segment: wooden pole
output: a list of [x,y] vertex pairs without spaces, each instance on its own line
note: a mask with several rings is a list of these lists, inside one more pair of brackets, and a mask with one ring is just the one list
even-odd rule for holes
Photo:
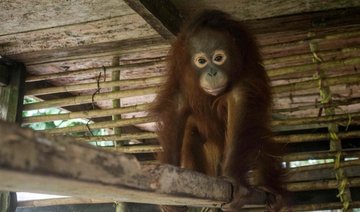
[[[112,72],[112,81],[120,81],[120,70],[118,70]],[[112,107],[115,108],[120,108],[121,106],[121,104],[120,99],[113,99],[112,102]],[[113,134],[116,135],[121,135],[121,128],[119,127],[114,127],[113,130]],[[119,66],[119,57],[114,57],[112,63],[113,66]],[[112,114],[112,120],[114,121],[121,120],[121,115],[114,114],[113,116]],[[114,86],[113,88],[112,86],[112,91],[115,92],[120,91],[120,86]],[[116,147],[121,143],[116,140],[114,140],[113,143],[116,149]]]
[[120,108],[100,109],[82,111],[65,113],[66,114],[47,115],[24,117],[22,123],[47,122],[50,121],[60,120],[64,120],[80,118],[91,118],[104,117],[113,115],[117,115],[125,113],[137,112],[147,110],[148,106],[148,104],[141,104],[139,105],[132,106]]
[[[0,122],[0,173],[0,179],[8,179],[0,182],[0,189],[16,191],[41,192],[45,193],[104,200],[174,205],[189,205],[211,207],[220,207],[223,203],[230,202],[232,189],[230,183],[223,180],[168,165],[155,165],[142,167],[134,156],[109,151],[101,150],[89,145],[80,144],[69,137],[60,137],[48,136],[4,122]],[[264,200],[258,198],[258,204]]]
[[[26,82],[32,82],[44,80],[48,80],[66,77],[73,77],[77,75],[90,74],[96,74],[100,72],[103,72],[103,66],[98,68],[82,69],[80,70],[63,72],[47,74],[39,75],[28,76],[26,79]],[[133,64],[122,65],[121,68],[123,69],[144,68],[151,66],[159,66],[163,67],[165,63],[161,60],[158,61],[155,61]],[[115,71],[119,69],[119,67],[106,67],[107,71],[110,72]]]
[[47,133],[51,133],[62,134],[76,132],[83,132],[95,129],[119,127],[133,125],[143,123],[149,123],[154,121],[154,118],[150,117],[142,117],[138,118],[128,119],[123,119],[116,121],[111,121],[97,122],[92,124],[84,125],[73,126],[71,127],[57,128],[45,130],[40,130],[38,131],[43,131]]
[[[2,73],[2,76],[7,76],[6,86],[0,87],[0,120],[5,120],[9,122],[17,123],[21,123],[22,114],[21,116],[22,111],[23,101],[24,96],[25,68],[23,64],[12,62],[14,61],[7,61],[6,69],[1,70],[8,73]],[[0,212],[14,212],[16,209],[16,204],[17,200],[16,193],[11,192],[7,189],[2,189],[6,192],[0,192]],[[1,178],[1,181],[6,182],[8,178]],[[3,62],[0,57],[0,63]]]
[[[332,116],[316,117],[300,118],[284,120],[276,120],[272,122],[272,126],[274,131],[281,131],[290,130],[299,126],[302,127],[306,126],[314,128],[317,127],[322,127],[326,124],[330,122],[334,122],[334,121],[345,124],[345,125],[349,123],[349,119],[351,124],[358,123],[360,115],[360,113],[353,113],[351,114],[344,114]],[[125,126],[142,123],[150,123],[155,121],[154,117],[145,117],[127,119],[124,119],[116,121],[107,121],[94,123],[86,125],[81,125],[69,127],[58,128],[54,129],[40,130],[38,131],[43,131],[49,133],[62,133],[60,134],[75,132],[82,132],[87,131],[92,129],[111,128],[119,126]]]
[[77,105],[87,103],[91,103],[93,100],[96,101],[115,99],[126,97],[134,96],[138,96],[150,94],[154,94],[158,91],[158,87],[150,87],[148,88],[140,89],[128,90],[112,92],[102,93],[98,94],[93,97],[93,95],[87,95],[71,97],[66,97],[68,98],[50,100],[42,102],[28,104],[24,105],[24,110],[32,110],[45,108],[58,107],[68,106],[73,105]]
[[[86,90],[92,89],[96,89],[98,83],[86,83],[70,85],[66,85],[54,87],[44,88],[33,89],[26,91],[26,95],[42,95],[58,93],[67,92]],[[104,88],[116,87],[120,85],[123,86],[136,86],[145,85],[152,86],[155,84],[159,84],[164,81],[164,76],[159,76],[161,77],[152,77],[139,79],[121,80],[103,81],[99,82],[99,87]]]

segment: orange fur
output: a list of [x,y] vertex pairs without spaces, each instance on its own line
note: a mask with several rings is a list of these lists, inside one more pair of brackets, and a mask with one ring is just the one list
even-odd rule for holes
[[[160,143],[165,151],[157,156],[161,162],[180,166],[202,172],[206,174],[230,178],[236,185],[246,187],[250,192],[255,188],[250,185],[247,176],[250,170],[257,170],[259,174],[256,180],[258,187],[264,188],[272,194],[283,196],[287,195],[287,191],[283,188],[284,172],[281,167],[281,149],[272,140],[272,133],[270,129],[271,106],[272,102],[270,84],[269,79],[262,65],[262,61],[255,40],[243,24],[233,19],[226,14],[218,11],[205,11],[181,31],[171,49],[168,60],[168,75],[165,83],[154,102],[151,111],[154,116],[158,118],[158,134]],[[232,47],[230,55],[234,60],[234,64],[230,72],[226,73],[231,79],[227,88],[221,96],[212,96],[205,93],[199,85],[199,81],[191,65],[191,56],[188,49],[189,39],[200,30],[208,29],[215,30],[226,34]],[[230,209],[236,211],[244,204],[244,195],[235,194],[235,198],[230,205]],[[279,200],[274,202],[273,210],[277,212],[283,203]]]

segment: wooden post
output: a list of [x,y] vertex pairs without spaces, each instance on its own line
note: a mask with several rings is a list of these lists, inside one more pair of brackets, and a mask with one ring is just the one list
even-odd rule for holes
[[9,75],[10,71],[9,73],[8,67],[3,64],[0,63],[0,86],[7,86],[9,82]]
[[149,24],[163,37],[168,40],[172,40],[179,31],[181,25],[183,21],[183,17],[176,7],[171,1],[167,0],[159,0],[155,1],[147,0],[125,0],[126,3],[135,11],[144,18],[145,21]]
[[21,117],[23,101],[24,88],[25,76],[25,68],[22,64],[14,63],[8,66],[9,81],[8,85],[4,87],[0,87],[0,119],[5,120],[11,122],[21,123]]
[[[173,205],[189,205],[209,207],[218,207],[231,200],[232,187],[230,183],[222,179],[212,177],[199,173],[168,165],[151,165],[143,166],[136,160],[135,156],[98,149],[93,146],[76,142],[70,137],[56,137],[34,132],[33,130],[20,128],[14,124],[0,122],[0,175],[0,179],[6,179],[6,181],[0,180],[0,189],[17,191],[21,190],[31,192],[45,192],[45,193],[112,201],[118,201]],[[259,203],[263,203],[264,199],[258,199]]]
[[[117,70],[112,72],[112,81],[119,81],[120,79],[120,70]],[[120,100],[121,99],[113,99],[112,102],[113,108],[119,108],[121,107]],[[121,128],[119,127],[114,127],[113,130],[114,135],[121,135]],[[112,62],[112,66],[119,66],[119,57],[114,57]],[[115,121],[119,120],[121,119],[121,115],[112,115],[112,120]],[[112,86],[112,91],[120,91],[120,86],[114,86],[113,88]],[[113,141],[115,149],[118,145],[118,141],[115,140]]]
[[[25,68],[22,64],[18,63],[13,63],[9,61],[5,61],[0,58],[0,75],[1,81],[0,83],[2,87],[0,87],[0,119],[12,122],[20,123],[22,115],[22,108],[24,92],[25,76]],[[16,210],[16,206],[17,202],[16,193],[12,192],[0,192],[0,212],[12,212]],[[0,178],[4,181],[7,181],[7,178]]]

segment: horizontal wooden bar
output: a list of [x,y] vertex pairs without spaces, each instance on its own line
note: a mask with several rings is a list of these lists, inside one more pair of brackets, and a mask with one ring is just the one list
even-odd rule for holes
[[154,84],[158,84],[164,81],[164,76],[159,76],[161,77],[153,77],[138,79],[121,80],[111,81],[100,81],[99,83],[95,82],[91,83],[84,83],[80,84],[68,85],[53,87],[46,88],[30,89],[26,91],[25,95],[41,95],[52,94],[56,93],[69,92],[85,90],[101,88],[110,88],[114,86],[153,86]]
[[[284,135],[274,136],[275,141],[281,143],[291,143],[310,142],[326,140],[329,140],[329,133],[312,133],[310,134],[300,134]],[[350,131],[348,132],[340,132],[337,134],[340,139],[360,138],[360,131]]]
[[[338,184],[339,184],[338,180],[320,180],[316,181],[307,182],[289,183],[287,186],[287,188],[291,191],[306,191],[317,190],[330,189],[334,189],[338,188]],[[349,187],[359,187],[360,185],[360,178],[351,178],[353,179],[348,179]]]
[[[67,71],[55,73],[39,75],[35,75],[29,76],[26,78],[26,82],[32,82],[44,80],[48,80],[66,77],[73,77],[77,75],[90,74],[99,73],[103,73],[104,71],[104,67],[97,67],[99,68],[94,68],[84,69],[73,71]],[[106,71],[106,72],[110,72],[115,71],[126,69],[141,68],[143,68],[151,66],[160,66],[158,65],[164,66],[164,62],[158,61],[150,61],[152,62],[137,63],[133,64],[129,64],[118,66],[109,67],[105,67]]]
[[65,205],[84,204],[97,204],[106,203],[110,203],[112,202],[102,200],[98,200],[82,198],[66,197],[62,198],[58,198],[48,199],[36,200],[18,201],[17,203],[17,207],[28,207],[26,208],[35,207],[41,207],[57,205]]
[[[98,141],[115,141],[113,140],[119,141],[135,139],[146,139],[157,138],[156,133],[152,132],[143,132],[139,133],[128,134],[116,135],[92,136],[73,137],[77,141],[83,142]],[[304,134],[292,135],[274,136],[274,141],[280,143],[284,143],[288,144],[290,143],[309,142],[313,142],[325,140],[329,140],[329,133],[321,133],[317,134],[313,134]],[[154,153],[162,151],[160,145],[137,145],[135,146],[125,146],[117,147],[116,150],[126,153],[133,153],[131,154],[140,153]],[[345,139],[356,138],[360,137],[360,131],[351,131],[349,132],[341,132],[337,134],[340,139]]]
[[27,117],[23,117],[22,119],[22,123],[24,124],[28,123],[41,122],[45,122],[59,120],[64,120],[80,118],[90,119],[93,118],[103,117],[115,115],[120,115],[120,114],[144,111],[148,109],[148,104],[140,104],[138,105],[119,108],[99,109],[82,111],[65,113],[64,114],[44,115]]
[[290,74],[305,72],[315,70],[318,68],[323,69],[328,69],[337,67],[341,67],[345,65],[356,65],[360,63],[360,58],[358,57],[353,57],[355,58],[346,59],[335,61],[326,62],[318,64],[309,64],[291,67],[276,69],[267,71],[269,77],[273,77]]
[[[323,124],[336,121],[338,123],[343,123],[345,126],[351,119],[350,124],[354,124],[359,123],[360,113],[353,113],[351,114],[343,114],[332,116],[314,117],[300,118],[284,120],[276,120],[272,122],[272,126],[274,131],[283,131],[295,129],[297,127],[303,128],[306,127],[317,128],[327,126]],[[43,130],[38,130],[50,133],[56,133],[60,134],[75,132],[81,132],[88,131],[94,129],[109,128],[132,125],[142,123],[149,123],[155,121],[155,117],[146,116],[148,117],[125,119],[114,121],[110,121],[98,122],[86,125],[82,125],[67,127],[51,129]]]
[[84,125],[80,125],[68,127],[58,128],[43,130],[38,130],[47,133],[62,134],[76,132],[83,132],[90,131],[94,129],[110,128],[128,126],[132,125],[145,123],[149,123],[154,121],[154,117],[140,117],[138,118],[126,119],[122,119],[114,121],[110,121],[98,122],[92,124]]
[[[78,91],[98,88],[98,83],[95,82],[91,83],[87,83],[54,87],[35,89],[31,89],[26,91],[26,95],[41,95],[57,93]],[[161,76],[159,77],[153,77],[140,79],[136,79],[115,81],[99,82],[99,88],[109,88],[115,86],[130,86],[150,85],[159,84],[163,82],[165,77]],[[278,93],[303,90],[313,88],[317,88],[319,80],[317,79],[301,82],[291,83],[272,87],[272,91],[275,93]],[[360,74],[354,74],[350,75],[331,77],[327,78],[326,81],[329,86],[343,84],[349,84],[358,83],[360,80]]]
[[77,105],[94,102],[105,100],[117,99],[126,97],[139,96],[157,93],[158,89],[157,87],[147,87],[149,88],[138,89],[126,90],[110,92],[100,93],[95,94],[70,97],[65,98],[61,99],[57,99],[40,102],[27,104],[24,105],[24,110],[33,110],[47,108],[56,107],[60,107],[73,105]]
[[74,140],[82,142],[99,141],[122,141],[134,139],[148,139],[157,138],[157,137],[156,133],[152,132],[141,132],[137,133],[123,133],[120,135],[114,135],[116,134],[111,135],[93,136],[84,136],[74,137],[73,136]]
[[[319,82],[318,78],[313,80],[308,80],[308,81],[292,83],[283,85],[277,86],[272,87],[272,91],[275,93],[278,93],[292,91],[297,91],[312,88],[318,88],[319,86]],[[350,75],[340,76],[326,78],[325,80],[328,86],[333,86],[333,85],[359,83],[360,79],[360,74],[354,74]]]
[[[313,159],[331,159],[335,158],[335,157],[338,152],[334,151],[314,151],[312,152],[308,152],[292,153],[288,154],[283,157],[283,160],[287,162],[294,161],[299,161]],[[354,149],[350,150],[343,150],[341,153],[343,157],[353,157],[360,158],[360,150],[358,149]]]
[[13,124],[0,122],[0,173],[0,190],[35,192],[105,200],[174,205],[187,205],[213,207],[218,207],[231,200],[232,191],[231,184],[225,180],[207,176],[202,174],[168,165],[155,165],[141,166],[134,156],[109,151],[101,150],[89,145],[80,144],[69,137],[63,137],[47,136],[28,129],[23,129]]
[[112,148],[113,147],[108,148],[104,148],[110,150],[117,151],[125,153],[133,154],[142,153],[147,153],[162,152],[162,147],[159,145],[130,145],[128,146],[123,146]]

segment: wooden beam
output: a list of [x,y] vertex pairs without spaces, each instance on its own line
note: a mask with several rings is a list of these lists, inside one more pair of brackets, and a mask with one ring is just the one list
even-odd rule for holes
[[8,85],[9,81],[9,76],[10,74],[7,66],[2,64],[0,64],[0,87],[2,87]]
[[221,0],[223,1],[215,0],[201,0],[188,2],[183,0],[172,0],[179,10],[190,15],[191,15],[204,8],[212,8],[219,9],[233,15],[240,20],[261,19],[281,16],[284,17],[296,14],[303,14],[308,15],[308,13],[353,7],[360,7],[360,2],[357,0],[333,0],[329,1],[307,0],[289,0],[285,1],[281,0],[274,0],[270,1],[264,0],[259,1],[247,0]]
[[25,78],[25,68],[23,64],[17,63],[11,63],[11,65],[7,67],[9,72],[9,78],[8,85],[4,87],[0,87],[0,119],[5,120],[11,122],[15,122],[20,123],[22,115],[21,114],[22,110],[24,90]]
[[144,18],[146,22],[152,26],[160,35],[166,39],[170,40],[175,38],[175,36],[179,31],[181,25],[183,21],[183,17],[177,9],[172,3],[171,1],[167,0],[159,0],[155,1],[151,0],[125,0],[126,3],[140,15]]
[[[6,72],[7,81],[6,86],[0,87],[0,120],[7,120],[5,121],[20,123],[22,116],[22,109],[24,93],[25,73],[25,68],[22,64],[11,61],[5,58],[0,58],[0,64],[6,64]],[[4,188],[5,192],[0,192],[0,212],[11,212],[15,211],[17,202],[16,193],[10,192],[6,192],[10,190],[5,189]],[[6,181],[8,178],[1,178],[2,181]]]
[[24,129],[12,124],[0,122],[0,175],[0,179],[7,179],[0,181],[0,189],[16,191],[23,191],[54,194],[104,200],[174,205],[188,205],[212,207],[218,207],[231,200],[231,184],[224,180],[168,165],[150,165],[143,168],[134,156],[101,150],[89,145],[80,144],[69,137],[53,137],[40,134],[28,129]]
[[7,34],[12,34],[22,32],[40,30],[38,29],[50,28],[94,21],[132,14],[133,12],[123,1],[115,0],[108,0],[105,2],[100,2],[76,1],[74,2],[57,0],[41,2],[34,0],[29,0],[25,1],[19,0],[4,0],[0,2],[0,21],[2,24],[0,35]]
[[62,205],[66,205],[85,204],[93,204],[106,203],[110,203],[109,201],[99,200],[90,199],[82,198],[64,197],[62,198],[47,199],[39,200],[35,200],[19,201],[17,206],[20,207],[42,207],[47,206]]

